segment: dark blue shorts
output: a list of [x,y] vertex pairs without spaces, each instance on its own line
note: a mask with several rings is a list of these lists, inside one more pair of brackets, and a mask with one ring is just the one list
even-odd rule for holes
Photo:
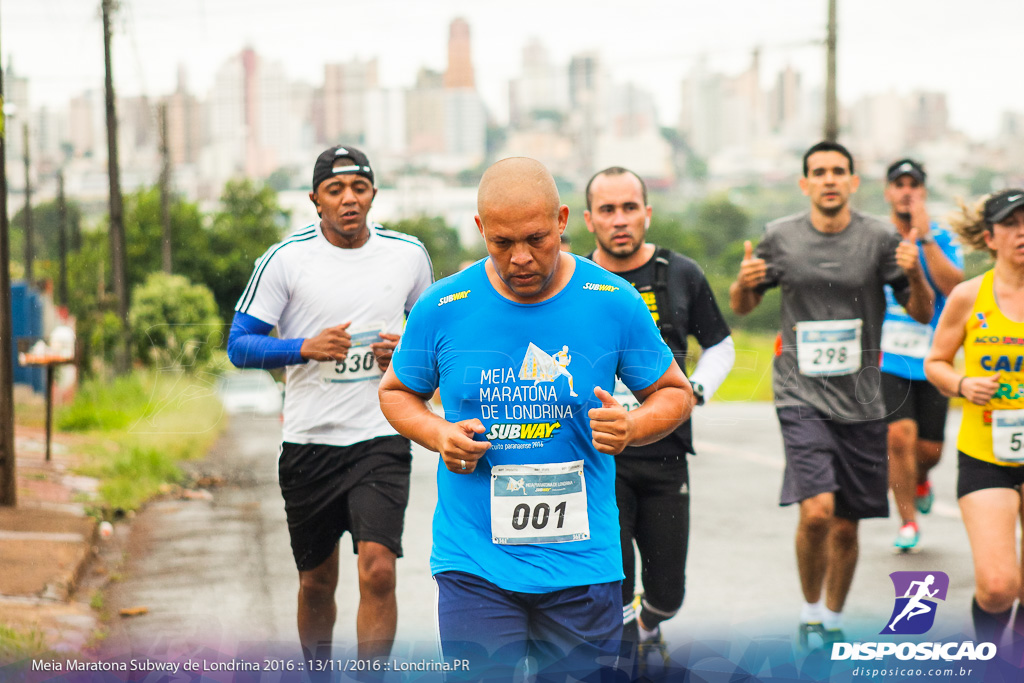
[[569,677],[587,681],[611,681],[616,679],[616,669],[622,645],[621,581],[577,587],[540,594],[507,591],[480,577],[462,572],[449,571],[436,574],[438,630],[444,661],[464,663],[457,669],[449,673],[446,680],[466,680],[509,681],[528,657],[530,675],[536,674],[536,681],[564,681]]

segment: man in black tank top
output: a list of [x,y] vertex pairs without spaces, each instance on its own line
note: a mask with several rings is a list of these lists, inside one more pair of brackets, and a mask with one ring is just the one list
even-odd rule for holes
[[[641,293],[661,333],[681,367],[685,367],[688,336],[693,335],[704,350],[690,380],[699,406],[714,393],[731,368],[735,357],[732,338],[703,272],[694,260],[644,241],[652,209],[647,203],[646,186],[636,173],[614,166],[598,173],[588,182],[584,217],[589,231],[595,235],[596,249],[589,257],[599,265],[627,280]],[[624,574],[623,595],[624,639],[638,642],[641,667],[652,648],[666,655],[659,624],[675,615],[683,603],[689,526],[689,485],[686,455],[694,452],[689,420],[655,444],[628,448],[616,458],[616,496],[619,509]],[[635,570],[634,541],[641,557],[643,591],[634,604]],[[637,400],[617,381],[616,399],[628,408],[636,407]]]

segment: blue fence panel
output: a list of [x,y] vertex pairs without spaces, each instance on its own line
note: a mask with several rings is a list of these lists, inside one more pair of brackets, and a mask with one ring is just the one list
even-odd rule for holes
[[33,290],[24,281],[15,281],[11,286],[12,302],[13,334],[12,347],[13,353],[14,383],[30,385],[36,393],[43,393],[45,389],[45,370],[41,367],[24,367],[19,364],[17,358],[19,340],[27,340],[31,343],[43,337],[43,303],[39,294]]

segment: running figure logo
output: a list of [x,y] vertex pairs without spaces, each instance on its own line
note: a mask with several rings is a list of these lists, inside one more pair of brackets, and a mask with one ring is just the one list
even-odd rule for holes
[[937,604],[935,600],[946,600],[949,583],[948,575],[939,571],[898,571],[890,574],[895,589],[896,597],[894,608],[886,626],[880,633],[885,634],[919,635],[925,633],[933,626]]
[[507,491],[514,492],[519,490],[523,490],[523,495],[527,495],[525,484],[525,478],[521,478],[517,480],[509,476],[509,480],[507,486]]
[[548,354],[531,342],[528,346],[518,377],[524,380],[534,380],[535,385],[541,382],[552,382],[561,374],[568,379],[571,397],[577,397],[573,385],[573,378],[566,368],[571,362],[571,358],[569,354],[567,345],[563,345],[562,350],[557,352],[553,356]]

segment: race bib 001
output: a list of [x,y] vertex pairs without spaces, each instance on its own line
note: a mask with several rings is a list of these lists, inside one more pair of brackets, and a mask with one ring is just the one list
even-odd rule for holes
[[834,321],[801,321],[796,324],[797,352],[798,365],[800,373],[807,376],[836,376],[852,374],[861,368],[861,330],[863,322],[860,318]]
[[346,383],[379,379],[383,374],[377,365],[375,356],[369,344],[381,341],[380,335],[384,325],[384,321],[376,321],[372,323],[359,325],[350,325],[348,329],[352,344],[345,359],[341,361],[329,361],[320,363],[320,372],[321,380],[326,383]]
[[923,359],[926,355],[932,339],[932,327],[918,323],[902,321],[888,321],[883,324],[881,339],[881,350],[886,353],[908,357]]
[[1024,409],[1016,410],[992,410],[992,429],[993,451],[995,457],[998,461],[1017,463],[1024,462]]
[[493,543],[507,545],[557,543],[586,540],[590,538],[586,488],[584,474],[584,462],[580,460],[575,462],[529,465],[499,465],[491,469],[491,526]]

